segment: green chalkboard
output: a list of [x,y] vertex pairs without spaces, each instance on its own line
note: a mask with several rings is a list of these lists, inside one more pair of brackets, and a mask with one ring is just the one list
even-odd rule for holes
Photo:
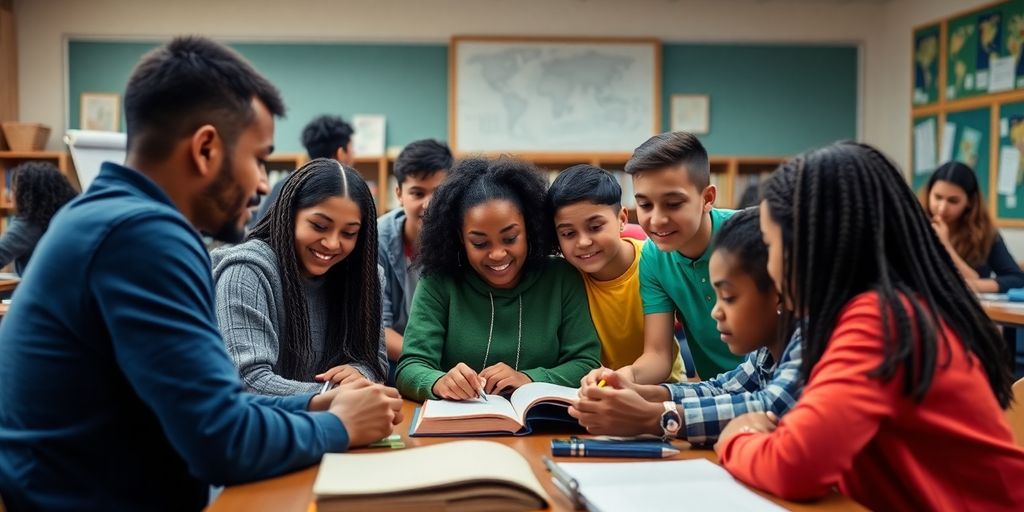
[[980,95],[989,93],[990,70],[994,59],[1008,55],[1007,46],[1015,47],[1018,52],[1021,45],[1016,41],[1020,38],[1019,29],[1008,42],[1007,38],[1009,21],[1010,1],[950,20],[948,26],[946,99],[956,99]]
[[[1001,153],[1005,150],[1016,148],[1024,154],[1024,145],[1024,102],[1006,104],[1000,105],[1000,137],[999,148]],[[1024,219],[1024,187],[1021,186],[1024,169],[1021,168],[1024,163],[1024,155],[1022,155],[1021,164],[1015,169],[1004,170],[1013,174],[1013,194],[1000,194],[997,186],[996,215],[998,219]],[[998,161],[996,167],[1000,173],[1005,169],[998,169]]]
[[[939,131],[938,116],[934,115],[914,117],[911,142],[911,185],[915,192],[919,191],[926,182],[937,165],[938,135]],[[930,139],[931,152],[927,150],[920,143],[922,139]],[[932,154],[928,158],[930,162],[925,162],[918,156],[921,151]]]
[[938,73],[940,25],[934,25],[918,29],[914,33],[914,53],[913,58],[914,80],[913,105],[918,106],[931,104],[938,101],[939,81]]

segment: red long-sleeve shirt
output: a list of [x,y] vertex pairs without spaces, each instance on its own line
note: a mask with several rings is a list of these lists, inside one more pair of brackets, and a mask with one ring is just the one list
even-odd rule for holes
[[874,510],[1024,510],[1024,451],[1016,444],[979,361],[965,351],[958,337],[944,324],[950,350],[948,359],[940,341],[939,358],[931,387],[921,404],[901,393],[903,370],[885,382],[868,374],[883,362],[883,333],[877,293],[865,293],[853,298],[842,311],[825,353],[813,370],[800,400],[772,434],[739,434],[723,443],[719,460],[736,478],[784,498],[796,500],[822,497],[835,485],[845,495]]

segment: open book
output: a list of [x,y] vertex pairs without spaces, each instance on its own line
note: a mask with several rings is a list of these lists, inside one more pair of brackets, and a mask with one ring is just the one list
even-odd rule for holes
[[517,511],[534,510],[547,507],[549,499],[526,459],[512,448],[492,441],[467,440],[451,442],[404,450],[365,454],[327,454],[323,457],[313,489],[319,512],[399,511],[406,512],[458,510],[473,511]]
[[549,383],[534,382],[521,386],[507,399],[499,395],[486,395],[486,400],[478,399],[463,401],[428,400],[416,410],[410,430],[410,436],[483,435],[508,434],[525,435],[532,431],[530,423],[556,421],[578,425],[577,421],[568,415],[567,408],[578,399],[578,389]]

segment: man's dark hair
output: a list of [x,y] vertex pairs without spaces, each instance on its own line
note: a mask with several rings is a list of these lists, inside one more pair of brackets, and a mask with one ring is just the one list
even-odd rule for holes
[[206,124],[214,125],[228,149],[232,148],[239,135],[254,120],[253,97],[263,103],[271,114],[279,117],[284,115],[285,107],[278,90],[238,53],[215,41],[198,36],[177,37],[168,43],[147,53],[133,71],[126,86],[124,105],[126,119],[128,151],[146,160],[155,161],[166,158],[180,139]]
[[698,139],[692,134],[685,132],[667,132],[652,137],[636,148],[632,156],[625,166],[625,172],[631,175],[645,171],[684,166],[690,180],[700,192],[710,184],[710,169],[707,151]]
[[618,213],[621,208],[621,186],[612,174],[601,168],[586,164],[580,164],[568,168],[559,173],[549,189],[547,195],[547,208],[549,215],[553,216],[559,208],[583,201],[599,205],[607,205],[611,207]]
[[439,171],[448,171],[454,163],[454,159],[448,144],[432,139],[423,139],[408,144],[399,154],[394,165],[394,172],[398,185],[401,186],[407,177],[426,178]]
[[354,132],[352,126],[338,116],[322,115],[315,118],[306,125],[302,132],[301,141],[311,159],[322,158],[336,158],[337,148],[347,148]]

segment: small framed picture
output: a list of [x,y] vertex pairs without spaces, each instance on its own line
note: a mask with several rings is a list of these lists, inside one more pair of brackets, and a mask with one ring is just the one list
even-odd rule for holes
[[695,134],[709,134],[709,96],[705,94],[672,94],[671,99],[671,131],[684,131]]
[[85,130],[108,131],[114,132],[118,131],[121,116],[120,111],[120,96],[115,93],[106,93],[84,92],[80,98],[80,129]]

